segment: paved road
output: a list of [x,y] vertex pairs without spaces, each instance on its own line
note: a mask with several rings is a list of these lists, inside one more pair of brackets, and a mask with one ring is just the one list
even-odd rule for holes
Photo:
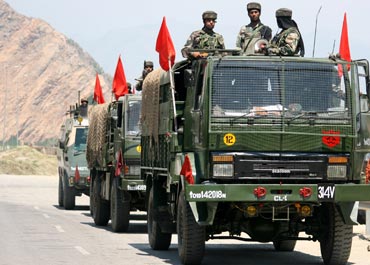
[[[39,265],[62,264],[90,264],[107,264],[111,265],[120,264],[179,264],[177,252],[177,237],[173,236],[173,243],[168,251],[152,251],[147,242],[145,215],[138,213],[133,216],[137,219],[133,222],[128,233],[124,234],[113,233],[110,226],[101,228],[95,226],[89,212],[88,204],[89,198],[85,196],[76,199],[77,209],[70,211],[66,211],[57,207],[57,176],[18,176],[0,175],[0,265],[35,264]],[[279,253],[274,251],[271,244],[246,243],[238,241],[207,241],[204,264],[322,264],[318,242],[297,242],[296,251],[292,253]],[[370,242],[364,235],[365,226],[356,226],[349,264],[364,265],[370,264],[370,253],[366,250]]]

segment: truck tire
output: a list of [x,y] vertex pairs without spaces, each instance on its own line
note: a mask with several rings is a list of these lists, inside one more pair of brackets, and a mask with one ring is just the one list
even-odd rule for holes
[[68,178],[66,177],[64,177],[63,192],[63,203],[64,207],[66,210],[70,210],[74,209],[75,205],[75,192],[74,187],[69,187],[68,184]]
[[178,245],[178,251],[180,259],[183,264],[200,264],[203,258],[205,249],[205,228],[201,226],[196,222],[190,207],[189,203],[185,200],[185,196],[184,191],[181,191],[179,198],[177,212],[177,223]]
[[109,220],[109,214],[110,214],[108,202],[102,199],[100,195],[101,187],[101,182],[99,176],[94,177],[93,192],[93,211],[92,209],[93,215],[94,223],[99,226],[105,226],[108,224]]
[[61,207],[63,207],[63,196],[64,198],[63,189],[63,183],[62,178],[63,177],[59,176],[58,192],[58,205]]
[[294,250],[297,240],[277,240],[272,242],[276,251],[280,251],[289,252],[295,251]]
[[324,232],[320,240],[320,244],[321,254],[325,265],[341,265],[347,264],[348,259],[350,255],[352,243],[353,229],[352,225],[346,225],[343,221],[338,210],[337,209],[334,204],[329,204],[321,206],[323,207],[321,214],[322,216],[321,222],[325,227],[321,230]]
[[128,191],[123,191],[119,189],[119,180],[117,176],[113,180],[111,191],[110,204],[111,224],[114,232],[124,232],[128,231],[129,226],[130,214],[130,201],[128,197],[124,193]]
[[154,212],[153,193],[153,187],[151,187],[150,191],[148,204],[147,221],[147,226],[149,242],[150,245],[153,250],[168,250],[169,247],[171,243],[171,239],[172,235],[171,233],[163,233],[158,223],[154,220],[154,215],[153,217]]

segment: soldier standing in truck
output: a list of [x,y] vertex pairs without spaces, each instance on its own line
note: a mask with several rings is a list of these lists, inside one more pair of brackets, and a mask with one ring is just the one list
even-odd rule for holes
[[185,47],[181,50],[183,57],[188,58],[198,58],[203,57],[202,53],[196,51],[192,52],[188,51],[191,49],[225,49],[224,39],[222,35],[217,33],[213,30],[215,26],[217,18],[217,13],[213,11],[205,11],[202,15],[204,25],[202,29],[192,32],[184,46]]
[[298,28],[297,24],[292,18],[292,10],[285,8],[281,8],[276,11],[276,15],[277,23],[278,27],[282,29],[279,33],[275,35],[271,42],[271,46],[268,49],[268,54],[273,54],[287,56],[291,56],[295,55],[299,53],[303,58],[305,53],[303,38]]
[[[154,67],[154,65],[152,61],[144,61],[144,68],[142,72],[142,74],[140,78],[136,79],[138,81],[136,85],[135,86],[135,90],[140,92],[142,89],[143,82],[145,78],[149,73],[153,71]],[[130,89],[129,90],[130,92]]]
[[247,9],[248,15],[250,19],[250,24],[242,26],[237,37],[236,43],[236,47],[241,49],[241,54],[254,54],[254,45],[258,40],[263,39],[270,41],[272,37],[272,32],[271,28],[263,24],[260,19],[261,9],[261,5],[256,2],[251,2],[247,4]]
[[80,111],[80,115],[83,117],[87,117],[88,115],[88,100],[86,98],[82,98],[81,100]]

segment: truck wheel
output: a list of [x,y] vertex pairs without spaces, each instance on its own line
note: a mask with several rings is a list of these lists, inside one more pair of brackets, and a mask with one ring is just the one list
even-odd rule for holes
[[172,235],[171,233],[163,233],[158,223],[154,220],[154,215],[153,217],[154,212],[153,193],[153,187],[151,187],[148,204],[147,221],[147,226],[149,242],[150,245],[153,250],[168,250],[169,247],[171,243],[171,239]]
[[59,176],[58,192],[58,205],[61,207],[63,207],[63,196],[64,198],[63,189],[63,182],[61,177]]
[[350,255],[352,242],[353,230],[352,225],[346,225],[343,221],[337,209],[334,204],[329,204],[325,206],[323,205],[322,213],[322,218],[321,222],[324,226],[323,232],[324,233],[320,240],[321,254],[325,265],[341,265],[347,264],[348,259]]
[[65,176],[64,180],[63,191],[63,204],[65,209],[68,210],[74,209],[75,205],[75,194],[74,187],[69,187],[68,184],[68,180]]
[[179,198],[178,206],[177,211],[177,223],[178,245],[178,251],[180,259],[183,264],[200,264],[203,258],[205,249],[205,228],[201,226],[196,222],[190,207],[189,203],[185,200],[185,196],[184,191],[181,191]]
[[119,189],[119,180],[116,176],[113,181],[111,191],[110,206],[111,222],[112,228],[114,232],[125,232],[128,230],[130,217],[130,201],[128,196],[124,196],[127,191],[123,191]]
[[273,241],[273,244],[276,251],[280,251],[291,252],[294,250],[296,244],[296,240],[276,240],[278,241]]
[[109,206],[108,202],[107,202],[101,198],[100,194],[101,188],[101,182],[99,178],[99,176],[96,176],[94,180],[93,189],[93,215],[94,223],[99,226],[105,226],[108,224],[109,220]]

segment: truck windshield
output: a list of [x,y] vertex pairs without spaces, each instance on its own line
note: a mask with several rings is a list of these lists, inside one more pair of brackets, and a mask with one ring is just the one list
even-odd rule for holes
[[276,62],[237,60],[222,60],[214,66],[212,77],[211,108],[213,117],[226,117],[273,116],[277,117],[286,116],[296,117],[295,119],[308,117],[307,113],[314,113],[321,117],[330,116],[334,113],[339,114],[338,118],[349,118],[350,93],[346,93],[346,89],[349,85],[349,80],[338,73],[338,67],[334,63],[293,61],[289,62]]
[[135,101],[131,101],[129,102],[129,106],[127,112],[127,120],[126,124],[127,128],[126,131],[126,135],[140,135],[140,118],[141,104],[141,100],[137,100]]
[[88,128],[86,127],[82,128],[76,128],[76,133],[74,146],[74,150],[78,152],[81,152],[86,151],[87,138],[88,132]]

